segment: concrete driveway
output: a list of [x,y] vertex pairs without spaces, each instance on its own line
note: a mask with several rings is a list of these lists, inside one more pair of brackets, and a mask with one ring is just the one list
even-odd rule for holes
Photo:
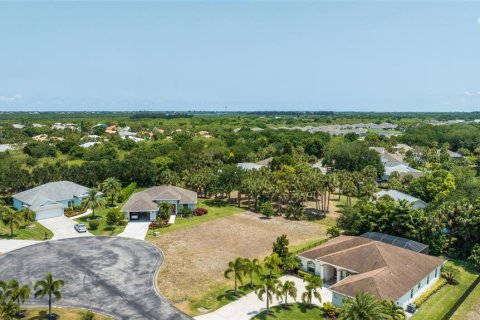
[[130,221],[125,228],[123,232],[118,235],[120,237],[131,238],[140,240],[144,240],[147,234],[149,228],[150,222],[146,221]]
[[[266,309],[264,301],[259,300],[257,295],[253,292],[241,298],[213,312],[195,317],[194,320],[248,320]],[[305,284],[302,279],[288,275],[280,278],[282,283],[287,280],[292,281],[295,283],[297,290],[297,302],[301,302],[301,296],[305,291]],[[320,306],[325,302],[332,302],[332,292],[325,287],[321,289],[322,303],[320,303],[315,299],[313,303]],[[275,297],[274,297],[271,307],[283,302]]]
[[77,223],[71,219],[64,216],[56,217],[47,219],[39,220],[38,222],[53,232],[54,236],[53,236],[52,240],[55,240],[82,237],[91,236],[93,235],[87,231],[84,233],[79,233],[74,229],[74,225]]
[[[53,305],[91,309],[109,314],[117,319],[140,319],[181,320],[192,319],[177,310],[158,294],[154,286],[156,271],[163,262],[163,257],[159,250],[146,242],[130,239],[97,236],[45,242],[13,251],[0,257],[0,274],[4,280],[15,278],[21,283],[27,283],[32,286],[36,280],[43,278],[47,272],[51,272],[55,278],[63,279],[65,283],[62,293],[63,299]],[[47,299],[35,300],[31,299],[26,304],[42,303],[46,305]]]
[[36,244],[41,243],[41,241],[29,240],[24,240],[4,239],[0,239],[0,254],[5,253],[22,248],[28,246]]

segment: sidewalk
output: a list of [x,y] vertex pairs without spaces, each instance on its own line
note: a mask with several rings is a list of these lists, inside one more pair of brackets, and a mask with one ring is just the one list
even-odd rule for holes
[[27,240],[14,240],[0,239],[0,254],[4,254],[14,250],[40,243],[43,241]]
[[[251,292],[245,296],[213,312],[195,317],[194,320],[223,320],[227,319],[232,320],[249,320],[259,313],[265,310],[265,301],[261,301],[255,293]],[[280,278],[280,281],[284,282],[287,280],[295,282],[297,289],[297,302],[301,302],[301,296],[304,291],[305,284],[302,279],[288,275]],[[315,299],[313,304],[321,305],[325,302],[332,302],[332,292],[325,288],[321,288],[322,303],[320,303]],[[274,298],[271,307],[283,302]],[[294,301],[289,298],[289,301]]]

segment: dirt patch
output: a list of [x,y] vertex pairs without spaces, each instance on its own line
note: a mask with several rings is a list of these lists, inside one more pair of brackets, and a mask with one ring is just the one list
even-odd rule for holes
[[262,258],[271,252],[272,244],[279,235],[284,234],[288,236],[291,245],[301,244],[310,240],[320,238],[326,234],[325,227],[319,224],[306,221],[292,221],[279,217],[264,220],[260,215],[250,212],[245,212],[224,218],[211,221],[187,228],[175,230],[150,241],[162,249],[165,255],[165,263],[160,272],[157,281],[160,291],[178,307],[183,310],[188,312],[188,302],[202,296],[207,292],[222,285],[230,285],[230,281],[226,280],[223,275],[228,263],[238,257],[257,258]]

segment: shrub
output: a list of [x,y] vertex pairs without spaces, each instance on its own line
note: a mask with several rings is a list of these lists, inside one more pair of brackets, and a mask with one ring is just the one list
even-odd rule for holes
[[449,284],[457,284],[457,279],[459,275],[460,272],[459,269],[451,265],[443,265],[441,269],[441,274],[444,279],[446,279]]
[[129,220],[127,219],[122,218],[122,219],[119,220],[118,223],[119,226],[126,226],[128,224]]
[[95,315],[92,311],[88,310],[89,311],[82,311],[80,315],[80,320],[95,320]]
[[330,235],[332,238],[340,236],[341,232],[340,228],[337,226],[332,226],[327,229],[327,235]]
[[127,200],[136,189],[137,188],[137,184],[134,182],[133,182],[129,184],[129,185],[122,189],[118,197],[118,201],[121,202]]
[[447,284],[447,280],[443,278],[440,278],[433,286],[426,291],[419,297],[416,299],[414,303],[415,303],[417,307],[419,307],[429,299],[433,294],[437,292]]
[[90,222],[89,220],[89,225],[90,229],[95,230],[97,229],[100,223],[98,220],[91,220]]
[[180,212],[179,212],[182,217],[188,217],[192,216],[193,213],[191,209],[187,207],[183,208],[181,208]]
[[267,218],[271,218],[275,212],[273,207],[271,203],[269,202],[266,202],[262,203],[259,210],[261,214]]
[[301,270],[297,270],[299,271],[297,273],[300,278],[304,278],[308,273]]
[[204,208],[197,208],[193,210],[193,214],[196,216],[202,216],[207,214],[208,212],[208,210]]
[[478,244],[476,244],[473,248],[471,254],[468,259],[470,263],[472,263],[478,272],[479,270],[480,272],[480,245]]
[[113,225],[118,224],[119,218],[119,210],[117,209],[112,209],[108,211],[106,217],[106,222],[107,224],[112,226]]

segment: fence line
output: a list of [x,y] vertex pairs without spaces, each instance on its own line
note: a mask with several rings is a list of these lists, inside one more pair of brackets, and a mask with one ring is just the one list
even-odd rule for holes
[[304,252],[310,249],[325,243],[329,240],[329,238],[325,238],[315,242],[309,245],[292,252],[294,254],[296,254]]
[[449,320],[457,310],[460,306],[471,293],[476,287],[480,282],[480,276],[477,276],[477,277],[462,295],[449,310],[443,317],[442,320]]

